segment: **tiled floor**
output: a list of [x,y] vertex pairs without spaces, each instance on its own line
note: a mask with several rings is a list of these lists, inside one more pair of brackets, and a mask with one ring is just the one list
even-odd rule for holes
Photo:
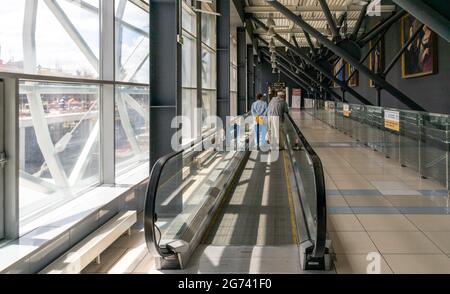
[[306,113],[293,113],[294,118],[307,138],[321,158],[326,173],[325,177],[327,188],[327,205],[329,209],[329,234],[332,240],[336,259],[335,265],[337,273],[366,273],[369,266],[367,255],[372,252],[379,253],[381,257],[380,264],[382,273],[450,273],[450,200],[448,190],[440,184],[428,179],[421,179],[415,171],[402,167],[396,161],[386,158],[381,154],[359,144],[348,136],[330,127]]

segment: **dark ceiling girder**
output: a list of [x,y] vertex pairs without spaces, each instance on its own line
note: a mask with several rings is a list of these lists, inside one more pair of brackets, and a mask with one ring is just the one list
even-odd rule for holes
[[347,19],[347,14],[348,16],[347,12],[345,12],[341,14],[337,21],[337,24],[338,28],[342,28],[343,25],[345,20]]
[[[312,53],[313,57],[317,57],[317,54],[316,49],[313,43],[309,34],[303,30],[305,37],[310,48]],[[301,18],[301,14],[299,17]],[[297,46],[298,48],[298,43]]]
[[[277,60],[277,64],[284,67],[285,70],[288,71],[291,76],[294,77],[300,81],[305,85],[307,86],[306,88],[307,90],[311,89],[320,95],[320,91],[309,82],[304,79],[298,75],[293,72],[293,71],[289,69],[289,65],[291,65],[291,63],[287,62],[288,65]],[[268,51],[261,47],[261,52],[265,55],[270,58],[271,54]]]
[[[360,63],[364,63],[369,56],[376,47],[380,41],[381,41],[384,36],[384,31],[383,33],[379,35],[376,41],[371,44],[372,45],[363,57],[361,58]],[[351,79],[356,73],[358,71],[353,71],[353,73],[347,78],[346,82],[348,85],[348,83]]]
[[330,30],[332,34],[333,39],[338,37],[339,35],[339,33],[335,22],[327,3],[326,0],[319,0],[319,2],[322,8],[324,14],[327,20]]
[[[343,101],[343,100],[342,96],[341,96],[333,90],[325,83],[317,80],[317,77],[315,77],[310,74],[306,71],[305,71],[294,63],[295,64],[294,67],[307,78],[313,83],[314,83],[321,87],[328,93],[338,99],[338,101]],[[276,55],[285,61],[286,63],[291,64],[293,63],[280,49],[276,49]],[[270,56],[270,52],[265,48],[263,47],[259,47],[261,48],[261,52],[265,54]],[[267,42],[259,36],[255,37],[262,42],[265,46],[268,46],[268,42]],[[288,51],[292,54],[291,50]]]
[[[284,69],[280,69],[284,74],[298,85],[305,89],[309,91],[310,89],[307,85],[298,80],[296,77],[289,73],[290,72]],[[270,59],[264,55],[262,59],[268,63],[271,64]]]
[[[362,103],[366,105],[373,105],[373,104],[353,89],[347,86],[345,82],[338,79],[327,69],[317,63],[305,54],[279,35],[280,34],[275,34],[275,38],[294,53],[302,59],[335,83],[339,85],[344,90],[354,96],[358,100]],[[267,31],[268,31],[268,27],[257,18],[252,18],[255,24],[260,27]]]
[[352,40],[356,40],[358,36],[358,33],[362,25],[365,18],[367,12],[367,8],[369,4],[368,2],[367,4],[363,5],[358,19],[356,23],[352,33],[350,37]]
[[380,87],[384,89],[403,103],[413,110],[421,111],[425,111],[425,109],[389,83],[380,76],[372,72],[369,68],[362,64],[358,60],[324,36],[319,32],[288,9],[277,1],[273,0],[265,0],[274,8],[296,24],[315,37],[326,47],[331,50],[335,54],[348,62],[352,65],[359,71],[371,79]]
[[361,47],[364,47],[369,41],[373,39],[386,29],[390,28],[392,25],[408,13],[406,11],[402,9],[389,18],[385,21],[381,25],[371,32],[365,36],[362,37],[362,39],[358,40],[358,44],[359,43]]
[[[311,75],[299,67],[295,66],[296,69],[312,82],[320,86],[321,87],[332,96],[336,98],[340,101],[342,101],[342,97],[333,90],[329,88],[329,86],[323,82],[317,81],[317,78]],[[289,64],[292,62],[285,56],[285,55],[280,52],[280,50],[277,50],[276,53],[279,57]],[[265,48],[261,48],[261,51],[267,55],[268,54]]]
[[[442,37],[448,42],[450,42],[450,19],[448,19],[442,14],[434,9],[424,1],[414,0],[393,0],[393,2],[409,12],[412,15],[420,21],[425,24]],[[448,1],[441,1],[443,6],[448,5]]]

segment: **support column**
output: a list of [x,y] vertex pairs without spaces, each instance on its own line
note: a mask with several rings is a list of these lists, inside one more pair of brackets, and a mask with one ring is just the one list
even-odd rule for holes
[[[115,90],[114,85],[108,84],[104,84],[101,88],[102,94],[100,104],[101,109],[100,126],[101,130],[100,134],[101,156],[101,182],[104,184],[115,184],[115,97]],[[115,35],[115,9],[113,1],[101,1],[101,29],[102,33],[101,44],[101,54],[100,75],[103,80],[114,81],[115,78],[116,62],[121,60],[116,60],[115,53],[115,45],[114,38],[109,37]]]
[[247,97],[248,95],[247,102],[247,110],[250,110],[251,106],[251,104],[255,101],[256,97],[255,90],[255,60],[253,52],[254,52],[253,45],[247,45]]
[[230,1],[217,1],[217,11],[220,15],[217,19],[217,116],[221,118],[225,123],[226,117],[230,115],[230,42]]
[[150,161],[152,166],[159,158],[172,152],[171,141],[172,137],[178,130],[170,127],[173,118],[181,115],[181,82],[182,78],[181,73],[181,44],[178,42],[181,36],[180,27],[180,10],[181,1],[177,0],[152,0],[150,3],[150,24],[151,32],[150,36],[152,53],[150,57],[151,65],[151,78],[150,119],[151,130],[150,139]]
[[246,31],[245,27],[237,27],[237,51],[238,73],[238,115],[246,114],[247,110],[247,103],[248,105],[247,98],[248,100],[247,93],[247,52],[246,35]]

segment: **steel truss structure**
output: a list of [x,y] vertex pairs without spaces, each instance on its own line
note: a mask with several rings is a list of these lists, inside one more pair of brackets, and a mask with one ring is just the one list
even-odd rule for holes
[[[412,110],[424,111],[425,109],[386,80],[387,75],[402,55],[408,45],[418,36],[418,29],[395,56],[382,73],[376,73],[363,64],[379,42],[394,23],[407,14],[403,9],[392,5],[382,5],[380,12],[392,14],[370,30],[366,30],[366,23],[368,18],[370,1],[365,1],[356,6],[352,1],[336,0],[301,0],[297,1],[283,0],[249,0],[245,9],[247,18],[254,24],[254,37],[259,43],[259,49],[266,57],[269,53],[269,62],[276,63],[280,70],[290,77],[311,93],[323,93],[319,97],[347,102],[344,94],[348,93],[367,106],[373,104],[348,85],[353,74],[344,81],[338,80],[337,75],[344,69],[343,65],[335,72],[333,72],[335,64],[342,59],[353,66],[356,70],[365,75],[375,83],[378,94],[377,105],[380,105],[381,90],[385,90]],[[330,83],[335,83],[341,87],[342,96],[330,88]],[[367,45],[372,40],[372,46],[365,55],[361,56],[362,49]],[[269,52],[266,48],[272,46],[268,40],[275,41],[276,50]],[[321,75],[327,78],[322,83],[319,78]],[[301,58],[300,64],[294,56]]]

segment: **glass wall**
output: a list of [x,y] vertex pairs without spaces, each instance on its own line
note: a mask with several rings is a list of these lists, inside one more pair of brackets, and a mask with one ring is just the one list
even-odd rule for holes
[[383,153],[385,156],[417,171],[419,176],[436,180],[445,188],[450,189],[450,172],[448,168],[450,161],[449,153],[450,147],[450,116],[448,115],[370,106],[318,100],[311,101],[307,99],[306,103],[313,106],[312,113],[317,118],[351,136],[361,143]]
[[[193,1],[183,1],[182,18],[183,43],[182,46],[182,116],[189,118],[192,123],[192,127],[183,127],[183,142],[188,142],[196,137],[195,131],[195,120],[197,119],[195,111],[200,106],[197,100],[198,91],[201,91],[202,100],[201,103],[203,127],[203,131],[210,129],[213,125],[207,125],[207,117],[216,115],[217,102],[216,59],[216,15],[212,14],[213,10],[209,4],[202,3],[202,13],[196,13],[191,5]],[[202,89],[197,89],[197,75],[197,62],[201,62],[201,79]],[[197,37],[197,17],[201,17],[201,34]],[[197,60],[197,50],[201,50],[201,60]],[[201,48],[197,48],[198,38],[201,38]],[[211,13],[204,12],[209,10]]]
[[238,89],[238,85],[237,80],[238,76],[237,53],[237,40],[235,36],[231,36],[230,41],[230,51],[231,49],[230,57],[230,112],[231,116],[237,116]]
[[[202,15],[202,99],[203,117],[214,116],[217,114],[217,102],[216,104],[217,96],[217,72],[216,61],[217,57],[216,52],[216,15],[204,13]],[[210,10],[208,5],[204,5],[203,10]],[[207,129],[213,126],[204,124],[203,127]]]
[[[115,175],[122,175],[140,164],[149,165],[149,71],[150,44],[149,35],[149,7],[145,8],[145,3],[137,5],[132,0],[95,0],[73,1],[62,0],[46,1],[31,0],[25,1],[3,0],[0,7],[0,76],[6,72],[20,83],[16,97],[7,97],[18,101],[19,143],[19,195],[8,195],[19,199],[19,234],[27,233],[38,218],[93,188],[103,184],[106,163],[100,160],[103,154],[116,154],[108,162],[115,162]],[[100,140],[105,124],[111,124],[110,129],[115,128],[114,136],[115,146],[103,144]],[[115,121],[109,113],[102,113],[103,104],[115,109]],[[114,180],[114,170],[107,169],[110,176],[107,184]],[[101,64],[115,64],[115,69],[106,69]],[[100,44],[107,42],[115,45],[101,48]],[[23,74],[33,74],[32,80]],[[105,15],[110,10],[112,15]]]
[[19,89],[20,166],[20,192],[19,205],[20,219],[25,222],[31,218],[73,198],[79,193],[99,183],[99,176],[100,172],[99,159],[99,87],[95,85],[68,84],[28,81],[22,80]]
[[[182,116],[189,118],[193,123],[194,116],[194,112],[197,107],[197,43],[196,20],[196,14],[187,4],[183,3],[182,24],[183,34],[182,57]],[[184,126],[183,129],[183,142],[190,142],[195,136],[193,128]]]
[[82,8],[80,1],[28,1],[5,0],[1,1],[0,16],[0,71],[44,75],[85,78],[99,78],[99,59],[100,21],[98,12],[99,6],[99,0],[84,1],[91,9]]
[[150,128],[149,119],[149,87],[117,86],[115,96],[115,133],[116,175],[123,174],[141,163],[145,163],[149,161]]
[[129,1],[125,0],[115,0],[116,10],[116,40],[116,80],[125,82],[149,84],[149,19],[148,12]]

